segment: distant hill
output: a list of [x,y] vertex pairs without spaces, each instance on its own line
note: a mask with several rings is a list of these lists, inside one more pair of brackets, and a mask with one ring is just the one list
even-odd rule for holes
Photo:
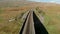
[[[50,10],[54,9],[54,12],[57,8],[60,12],[60,4],[50,3],[45,3],[39,2],[35,2],[23,1],[13,1],[9,0],[11,1],[4,1],[0,2],[0,7],[4,7],[2,8],[6,7],[4,8],[8,7],[12,8],[10,7],[18,7],[16,8],[20,7],[27,8],[31,9],[29,8],[34,8],[38,7],[43,10],[45,11],[46,9],[46,12],[48,8],[48,10],[52,9]],[[1,1],[2,0],[0,0],[0,1]]]
[[52,3],[48,3],[36,2],[29,2],[22,0],[0,0],[0,7],[14,7],[25,6],[33,6],[31,7],[40,6],[60,6],[60,5]]

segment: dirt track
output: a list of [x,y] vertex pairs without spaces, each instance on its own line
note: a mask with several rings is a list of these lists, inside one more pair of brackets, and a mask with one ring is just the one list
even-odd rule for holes
[[34,12],[35,11],[29,11],[29,12],[24,23],[20,32],[20,34],[48,34],[47,30],[46,29],[38,18]]

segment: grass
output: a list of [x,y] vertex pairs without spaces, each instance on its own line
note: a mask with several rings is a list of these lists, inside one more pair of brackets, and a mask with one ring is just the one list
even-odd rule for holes
[[[21,8],[18,8],[18,10],[15,10],[15,8],[10,8],[11,10],[5,8],[6,9],[2,8],[2,10],[0,10],[0,34],[19,34],[21,27],[24,20],[21,20],[22,16],[23,16],[26,10],[23,9],[22,11]],[[15,21],[9,22],[9,19],[12,18],[12,17],[18,20],[14,20]],[[20,16],[18,17],[18,16]],[[16,18],[15,17],[16,17]],[[20,17],[20,18],[19,18]]]
[[[39,7],[37,7],[37,9],[38,11],[36,11],[36,14],[39,16],[39,15],[42,15],[44,17],[44,23],[43,24],[46,28],[49,33],[49,34],[60,34],[60,5],[56,5],[56,6],[51,6],[52,4],[50,4],[48,3],[48,4],[45,3],[36,3],[36,4],[35,3],[29,3],[27,2],[28,3],[26,6],[25,4],[20,4],[20,2],[13,2],[13,4],[7,2],[8,4],[4,3],[4,2],[2,2],[0,7],[2,7],[2,9],[0,8],[0,34],[18,34],[20,29],[23,21],[24,21],[19,19],[17,21],[8,22],[9,19],[12,18],[12,17],[15,18],[17,15],[21,15],[22,16],[24,11],[25,12],[27,10],[31,9],[31,8],[35,8],[36,6],[39,6]],[[40,12],[41,10],[42,12]],[[3,5],[3,4],[5,4]],[[48,5],[46,6],[46,5]],[[19,6],[21,6],[19,7]],[[3,3],[3,4],[2,4]],[[55,4],[54,5],[55,5]],[[22,14],[21,13],[22,13]]]
[[[60,19],[58,19],[58,17],[56,17],[57,15],[50,15],[49,18],[47,17],[48,19],[46,19],[46,17],[45,17],[45,21],[47,20],[47,22],[44,23],[47,23],[48,22],[48,24],[46,24],[46,26],[50,34],[59,34],[59,30],[60,30],[59,28],[59,24],[60,24]],[[49,21],[48,21],[49,20]]]
[[[3,20],[3,17],[1,15],[0,17],[0,22],[4,21]],[[2,9],[0,7],[0,14],[4,13]]]
[[[39,11],[37,10],[36,14],[37,13],[37,15],[43,15],[44,16],[44,22],[43,25],[46,27],[47,31],[49,32],[49,34],[60,34],[60,11],[59,10],[60,10],[60,8],[57,7],[55,8],[55,7],[48,8],[45,10],[45,9],[43,9],[42,13],[40,12],[41,11],[41,9]],[[53,9],[52,8],[53,8]],[[44,14],[45,13],[45,14]]]
[[0,22],[4,21],[3,20],[2,16],[1,18],[0,16]]
[[0,7],[0,14],[4,12],[3,11]]

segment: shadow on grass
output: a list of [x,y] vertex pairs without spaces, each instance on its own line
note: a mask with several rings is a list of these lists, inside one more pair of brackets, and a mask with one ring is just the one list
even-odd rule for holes
[[34,24],[35,30],[35,34],[48,34],[47,30],[46,29],[39,19],[38,18],[34,12],[33,10],[33,16]]

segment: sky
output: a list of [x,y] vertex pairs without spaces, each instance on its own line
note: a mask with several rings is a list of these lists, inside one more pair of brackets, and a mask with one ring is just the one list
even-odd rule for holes
[[41,2],[47,2],[52,3],[56,3],[60,4],[60,0],[27,0],[30,1]]

